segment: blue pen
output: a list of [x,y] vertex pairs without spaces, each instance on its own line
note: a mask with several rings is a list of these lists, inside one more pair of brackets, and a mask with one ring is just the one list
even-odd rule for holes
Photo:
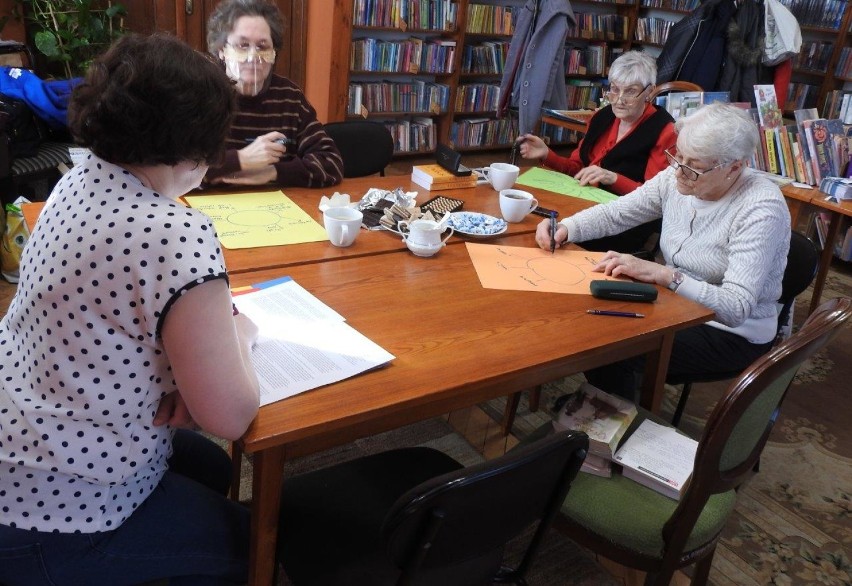
[[556,233],[557,227],[556,216],[556,212],[551,212],[550,219],[550,231],[551,239],[550,250],[552,254],[555,252],[556,244]]

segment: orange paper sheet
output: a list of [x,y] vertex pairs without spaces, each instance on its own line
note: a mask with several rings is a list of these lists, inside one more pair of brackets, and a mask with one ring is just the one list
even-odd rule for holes
[[625,280],[605,276],[601,273],[591,271],[605,253],[558,249],[553,253],[538,248],[466,243],[467,249],[483,287],[493,289],[548,292],[591,295],[589,285],[592,280]]

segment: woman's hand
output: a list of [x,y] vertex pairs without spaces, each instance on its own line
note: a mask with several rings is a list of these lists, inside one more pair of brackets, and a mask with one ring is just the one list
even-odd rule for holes
[[[544,219],[539,224],[537,228],[535,238],[538,245],[543,249],[549,251],[551,244],[551,223],[550,219]],[[556,247],[558,248],[568,240],[568,231],[567,227],[558,222],[556,233]]]
[[238,338],[245,347],[252,348],[257,341],[259,330],[256,324],[244,314],[237,314],[235,317],[235,324]]
[[276,141],[286,138],[282,133],[275,131],[257,137],[254,141],[238,151],[241,170],[246,171],[255,171],[275,164],[286,152],[286,146]]
[[613,172],[596,165],[592,165],[582,169],[573,176],[579,181],[580,185],[590,185],[594,186],[603,185],[613,185],[617,179],[617,174]]
[[615,277],[622,276],[630,277],[643,282],[667,286],[671,280],[671,270],[666,267],[655,262],[640,259],[632,255],[609,251],[604,256],[602,260],[592,270],[596,272],[602,272],[606,275]]
[[175,428],[180,428],[193,429],[197,427],[184,401],[179,392],[172,392],[161,399],[153,421],[154,426],[168,425]]
[[522,141],[519,147],[519,151],[523,158],[528,159],[543,159],[548,155],[549,149],[548,147],[541,138],[531,134],[526,134],[518,138],[518,141]]

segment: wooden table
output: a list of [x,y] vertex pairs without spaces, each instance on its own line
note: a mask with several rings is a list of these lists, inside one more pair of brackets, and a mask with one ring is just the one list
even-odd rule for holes
[[[399,236],[388,231],[363,231],[351,247],[338,248],[325,241],[286,245],[239,249],[223,249],[226,266],[231,275],[249,271],[279,268],[360,256],[368,256],[408,250]],[[357,201],[372,187],[391,189],[401,186],[404,190],[418,192],[417,201],[423,203],[438,194],[450,196],[464,201],[463,210],[481,212],[501,218],[497,192],[489,185],[480,185],[473,189],[454,189],[429,191],[411,182],[409,176],[396,176],[346,179],[339,185],[328,188],[286,188],[282,190],[290,199],[322,225],[322,213],[318,208],[321,197],[335,192],[348,193],[353,201]],[[525,186],[516,186],[534,194],[541,206],[559,211],[562,218],[594,205],[592,202]],[[533,233],[541,217],[531,214],[523,222],[509,224],[507,234]],[[27,223],[30,227],[34,226],[44,203],[24,204],[22,209]],[[191,193],[191,195],[214,195],[224,193],[217,190]],[[447,244],[462,243],[465,239],[461,236],[451,237]],[[255,192],[275,190],[272,186],[254,188]]]
[[852,217],[852,201],[834,202],[825,199],[826,195],[818,190],[812,190],[816,192],[809,203],[823,211],[829,212],[831,216],[826,235],[817,275],[814,282],[812,297],[809,309],[809,314],[813,312],[819,305],[823,289],[830,265],[833,259],[834,251],[840,228],[844,217]]
[[587,123],[575,122],[547,115],[542,115],[540,122],[563,128],[584,134],[587,128]]
[[[657,302],[641,306],[645,319],[625,319],[588,315],[586,309],[593,307],[636,311],[636,303],[598,301],[589,296],[483,289],[464,245],[446,246],[438,255],[426,259],[407,254],[351,257],[338,260],[234,275],[233,286],[246,285],[288,275],[345,317],[352,326],[397,357],[387,367],[264,406],[238,445],[245,452],[254,454],[253,465],[250,585],[272,584],[284,459],[307,454],[474,404],[644,352],[649,357],[641,403],[656,411],[661,401],[663,384],[675,331],[711,320],[712,311],[663,289]],[[533,234],[522,234],[488,241],[519,246],[534,246]]]

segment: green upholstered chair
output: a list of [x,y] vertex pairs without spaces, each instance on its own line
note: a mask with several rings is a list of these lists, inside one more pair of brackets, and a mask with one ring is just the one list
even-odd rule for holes
[[[581,545],[619,564],[647,572],[646,584],[668,585],[674,572],[681,567],[697,564],[692,584],[706,584],[719,534],[735,505],[737,488],[751,476],[790,384],[802,363],[825,346],[852,314],[852,299],[841,298],[824,303],[807,321],[801,330],[756,361],[733,382],[708,419],[698,446],[692,477],[679,503],[614,472],[611,479],[581,473],[573,484],[554,526]],[[643,410],[632,426],[637,426],[642,417],[653,417]],[[546,433],[546,425],[538,434]]]

